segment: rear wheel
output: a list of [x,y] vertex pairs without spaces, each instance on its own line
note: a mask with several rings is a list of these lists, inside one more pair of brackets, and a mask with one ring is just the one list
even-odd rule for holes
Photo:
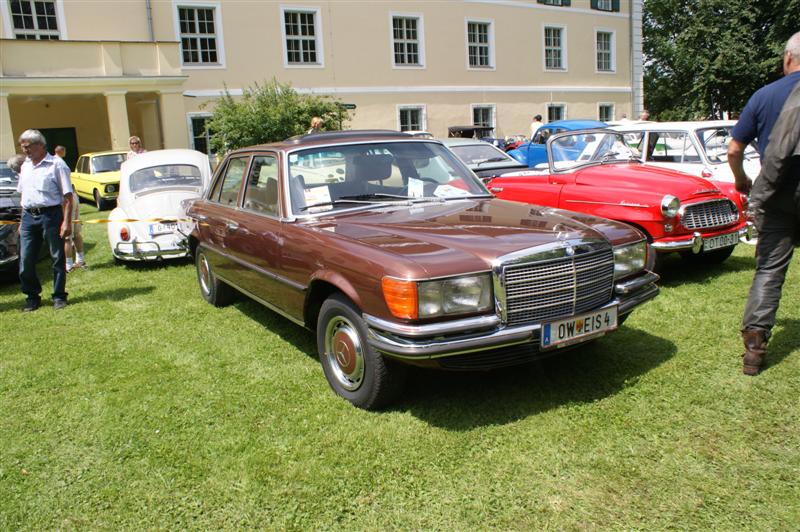
[[196,265],[198,280],[202,297],[208,302],[215,306],[220,307],[230,304],[233,300],[235,296],[233,288],[216,278],[204,250],[198,249],[196,255]]
[[359,311],[351,301],[341,294],[334,294],[323,303],[317,324],[317,341],[320,360],[325,375],[332,389],[339,395],[358,407],[369,410],[378,409],[386,405],[396,397],[402,389],[406,373],[406,367],[384,357],[374,350],[367,342],[367,329]]
[[717,264],[724,262],[733,252],[736,246],[731,246],[722,249],[706,252],[702,252],[698,254],[694,254],[690,252],[686,252],[682,253],[683,260],[690,264],[704,265]]

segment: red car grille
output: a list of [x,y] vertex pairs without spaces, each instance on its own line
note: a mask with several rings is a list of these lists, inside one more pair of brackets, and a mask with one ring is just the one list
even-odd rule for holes
[[717,200],[690,205],[686,206],[683,214],[681,220],[682,225],[688,229],[701,229],[719,227],[735,223],[738,219],[738,211],[735,205],[731,200],[726,199],[724,200]]

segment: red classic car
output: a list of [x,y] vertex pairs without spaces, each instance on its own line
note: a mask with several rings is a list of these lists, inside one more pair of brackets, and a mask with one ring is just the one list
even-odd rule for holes
[[631,224],[644,232],[655,250],[661,253],[680,252],[687,260],[706,263],[721,262],[728,258],[742,236],[750,237],[750,225],[746,220],[747,200],[727,183],[718,183],[680,172],[643,165],[637,159],[638,153],[626,143],[622,134],[608,130],[581,130],[553,135],[547,142],[548,161],[530,170],[508,173],[490,180],[487,187],[500,198],[578,211]]
[[205,196],[193,202],[187,212],[198,223],[188,242],[195,256],[201,295],[213,305],[227,304],[237,290],[315,332],[323,372],[334,391],[361,408],[377,408],[391,400],[401,389],[405,364],[432,365],[455,370],[479,370],[524,363],[563,347],[577,345],[617,328],[635,307],[658,294],[657,276],[646,269],[653,256],[643,234],[627,225],[582,214],[538,208],[494,198],[468,168],[439,142],[395,132],[356,131],[318,134],[234,151],[220,164]]

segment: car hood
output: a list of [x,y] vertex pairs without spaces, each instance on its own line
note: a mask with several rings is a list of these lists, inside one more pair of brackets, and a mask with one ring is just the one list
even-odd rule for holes
[[452,264],[460,264],[462,271],[476,271],[488,269],[497,257],[522,250],[574,239],[608,239],[617,244],[642,240],[641,234],[627,225],[609,220],[552,208],[494,199],[482,200],[460,200],[441,203],[420,203],[409,206],[394,206],[319,219],[313,223],[319,230],[332,232],[339,236],[413,260],[418,257],[420,264],[426,264],[429,275],[434,276],[447,270],[452,273]]
[[678,197],[682,202],[699,197],[718,196],[722,193],[715,185],[708,180],[685,173],[673,170],[639,164],[611,163],[613,164],[595,165],[574,171],[576,184],[618,189],[625,189],[630,190],[632,194],[628,199],[634,201],[639,195],[656,196],[661,197],[668,194]]

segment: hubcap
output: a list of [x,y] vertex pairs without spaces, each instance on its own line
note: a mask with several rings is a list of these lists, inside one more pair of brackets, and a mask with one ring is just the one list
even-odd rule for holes
[[210,294],[211,276],[210,268],[204,254],[201,253],[199,263],[198,276],[201,288],[204,294]]
[[364,359],[363,346],[358,332],[353,324],[342,316],[337,316],[330,320],[327,326],[325,336],[325,355],[336,379],[341,386],[349,391],[357,390],[363,382],[364,374]]

